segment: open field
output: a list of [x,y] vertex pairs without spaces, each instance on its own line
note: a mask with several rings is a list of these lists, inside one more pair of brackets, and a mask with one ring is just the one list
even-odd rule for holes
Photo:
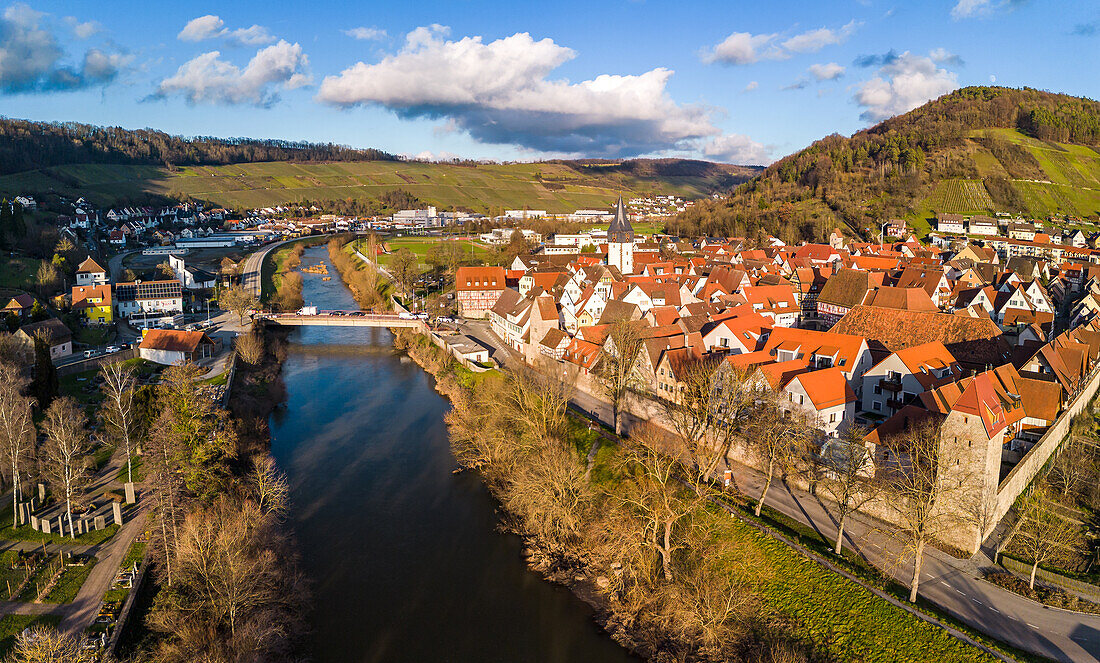
[[[454,241],[463,248],[463,253],[472,259],[483,259],[489,256],[491,251],[483,245],[469,240],[441,240],[437,238],[413,237],[402,237],[383,240],[390,253],[379,255],[378,262],[385,267],[391,262],[393,257],[400,249],[405,248],[417,256],[420,266],[426,269],[428,266],[426,260],[427,255],[443,241]],[[357,240],[357,249],[365,254],[367,245],[365,240]]]
[[[1034,217],[1057,215],[1083,217],[1100,215],[1100,153],[1087,146],[1055,143],[1036,139],[1011,129],[984,129],[973,132],[972,139],[996,139],[1010,144],[1023,159],[1035,159],[1027,169],[1035,175],[1028,179],[1009,179],[1026,207],[1026,213]],[[931,194],[917,204],[909,218],[924,226],[923,220],[937,212],[972,214],[1000,211],[980,180],[959,180],[940,181]],[[1009,177],[1013,164],[1003,164],[994,153],[977,141],[972,141],[969,147],[969,156],[982,177]],[[1016,169],[1022,168],[1017,160]]]
[[566,213],[583,208],[609,208],[619,195],[673,194],[694,199],[731,186],[730,176],[638,176],[612,171],[579,170],[563,163],[533,163],[470,165],[371,161],[365,162],[315,163],[271,162],[213,166],[182,167],[171,173],[163,167],[85,164],[70,165],[0,176],[0,194],[38,194],[50,191],[76,198],[80,194],[103,206],[155,196],[183,195],[229,208],[263,207],[306,200],[377,200],[382,193],[403,188],[427,204],[443,207],[462,207],[481,212],[526,207]]
[[0,285],[7,288],[28,289],[34,285],[36,273],[39,266],[39,261],[24,257],[5,257],[0,258]]

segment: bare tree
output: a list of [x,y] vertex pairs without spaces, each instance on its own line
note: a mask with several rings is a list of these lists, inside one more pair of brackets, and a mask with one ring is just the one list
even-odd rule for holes
[[728,457],[739,429],[759,406],[760,395],[741,370],[713,360],[695,360],[682,367],[678,377],[683,389],[674,399],[661,399],[662,411],[674,432],[681,438],[685,452],[689,454],[698,480],[706,482]]
[[159,275],[166,279],[175,279],[176,275],[170,263],[166,261],[161,263],[156,266],[156,270]]
[[4,458],[11,470],[13,489],[13,528],[19,526],[18,507],[20,499],[21,469],[33,446],[34,438],[34,426],[32,418],[32,399],[24,394],[29,383],[17,367],[5,361],[0,361],[0,437],[2,437]]
[[860,427],[850,427],[840,439],[826,443],[819,458],[822,468],[822,482],[834,500],[831,506],[837,516],[838,530],[834,551],[837,556],[841,554],[846,523],[849,516],[879,495],[880,484],[874,480],[875,472],[873,457],[864,444],[862,439],[866,431]]
[[238,315],[240,325],[243,325],[244,316],[257,306],[258,302],[257,298],[250,292],[242,287],[236,286],[225,289],[219,296],[218,301],[220,307],[226,310]]
[[505,410],[506,416],[527,433],[532,441],[542,441],[549,437],[558,435],[566,422],[566,415],[569,399],[572,393],[572,385],[564,383],[549,371],[534,367],[522,365],[509,372],[506,382],[507,388],[505,394],[508,406]]
[[964,472],[949,471],[941,454],[939,422],[927,419],[919,422],[913,422],[905,431],[883,440],[890,462],[883,467],[884,489],[888,497],[884,502],[896,515],[897,532],[906,545],[899,555],[899,564],[912,555],[914,565],[909,600],[914,603],[917,599],[925,549],[927,545],[958,525],[960,518],[955,508],[967,489]]
[[1020,547],[1033,562],[1029,580],[1029,586],[1033,590],[1038,566],[1079,547],[1081,539],[1080,528],[1057,513],[1052,509],[1050,496],[1043,487],[1037,487],[1022,502],[1020,527],[1017,534]]
[[403,295],[412,295],[412,284],[419,271],[418,259],[413,253],[406,248],[401,248],[394,254],[389,266],[389,271],[393,276]]
[[36,282],[40,295],[45,297],[58,288],[61,283],[62,277],[58,267],[51,262],[43,260],[36,272]]
[[665,581],[673,580],[673,555],[681,546],[684,538],[674,536],[678,526],[704,506],[704,500],[700,494],[686,487],[681,481],[681,464],[673,454],[674,450],[661,430],[652,424],[645,423],[631,437],[636,443],[625,455],[620,469],[624,478],[623,490],[616,496],[640,517],[649,543],[660,558],[662,572]]
[[103,380],[101,389],[105,397],[101,411],[101,417],[107,428],[122,446],[126,454],[127,470],[127,482],[133,482],[132,469],[132,444],[136,431],[136,418],[134,408],[134,397],[136,389],[136,380],[131,369],[122,361],[114,361],[102,366],[100,373]]
[[611,403],[615,435],[622,435],[621,414],[626,407],[630,392],[641,385],[636,370],[639,358],[644,347],[642,328],[637,321],[619,320],[613,324],[608,334],[609,345],[600,358],[596,372],[599,378],[602,391]]
[[236,340],[236,349],[239,356],[247,363],[253,366],[259,364],[263,358],[265,350],[263,336],[255,330],[250,333],[239,336]]
[[85,460],[90,450],[87,436],[84,430],[84,416],[81,410],[70,397],[62,397],[55,400],[47,410],[45,423],[46,439],[44,450],[46,459],[47,475],[55,486],[65,498],[67,518],[71,537],[75,539],[72,514],[72,504],[80,495],[86,476]]
[[760,393],[763,399],[748,426],[745,443],[756,455],[765,473],[765,482],[755,509],[755,514],[759,516],[777,471],[784,474],[793,468],[806,451],[806,446],[812,431],[811,424],[801,410],[796,409],[790,412],[779,410],[776,393],[769,390]]
[[253,457],[253,468],[249,476],[249,481],[258,505],[263,512],[281,518],[285,515],[288,506],[289,486],[286,475],[279,470],[274,459],[270,455],[262,454]]
[[34,626],[16,636],[14,646],[7,660],[13,663],[78,663],[81,659],[81,651],[80,642],[76,639],[50,627]]

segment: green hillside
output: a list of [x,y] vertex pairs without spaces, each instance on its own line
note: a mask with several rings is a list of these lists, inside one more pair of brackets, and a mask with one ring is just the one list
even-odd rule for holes
[[846,227],[851,233],[868,237],[877,235],[879,223],[891,218],[906,218],[920,234],[927,232],[936,213],[990,214],[1002,212],[1038,218],[1065,217],[1067,225],[1084,226],[1096,223],[1100,214],[1100,102],[1026,88],[972,87],[959,90],[849,137],[831,135],[769,166],[762,174],[736,189],[728,198],[695,206],[674,220],[670,229],[683,233],[731,234],[752,237],[771,232],[787,242],[802,240],[822,241],[834,227]]
[[401,188],[425,203],[444,208],[463,208],[483,212],[505,208],[545,209],[552,212],[569,212],[581,208],[607,208],[621,192],[624,196],[636,194],[672,194],[695,199],[717,191],[725,191],[757,172],[752,169],[708,163],[692,169],[652,168],[644,169],[557,162],[514,164],[463,164],[386,161],[353,161],[314,163],[284,161],[219,165],[203,165],[172,168],[143,165],[97,164],[64,165],[0,176],[0,196],[17,194],[83,196],[104,207],[161,198],[179,199],[186,197],[229,208],[253,208],[305,201],[332,201],[341,200],[378,201],[382,194]]

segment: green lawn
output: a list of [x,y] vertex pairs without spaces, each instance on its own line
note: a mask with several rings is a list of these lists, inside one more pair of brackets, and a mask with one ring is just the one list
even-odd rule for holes
[[[117,532],[120,526],[113,524],[107,525],[104,529],[80,535],[74,538],[53,533],[47,535],[32,529],[28,524],[14,529],[11,527],[10,511],[4,520],[4,525],[0,530],[0,540],[32,541],[57,544],[62,543],[72,543],[88,545],[98,544],[108,539]],[[108,522],[112,519],[108,517]],[[66,521],[66,531],[68,526]]]
[[44,626],[57,627],[60,622],[60,616],[50,615],[5,615],[0,618],[0,657],[6,657],[14,645],[16,638],[24,629],[34,626]]
[[43,601],[49,603],[69,603],[73,601],[85,581],[98,560],[94,558],[81,566],[66,566],[61,577],[48,594],[44,597]]
[[[483,260],[489,256],[491,251],[480,244],[469,240],[442,240],[438,238],[420,237],[400,237],[382,241],[391,253],[378,256],[378,262],[384,266],[389,265],[394,256],[400,249],[405,248],[417,256],[421,269],[428,269],[426,258],[432,250],[440,245],[442,241],[455,241],[462,249],[464,254],[473,260]],[[357,240],[357,250],[366,254],[366,240]]]
[[32,258],[3,256],[0,260],[0,286],[18,289],[28,289],[34,286],[37,272],[40,262]]

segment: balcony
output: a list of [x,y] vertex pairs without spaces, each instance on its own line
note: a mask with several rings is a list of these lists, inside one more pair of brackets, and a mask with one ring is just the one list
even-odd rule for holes
[[895,379],[881,378],[879,381],[879,385],[882,390],[895,393],[902,391],[902,384],[900,378]]

